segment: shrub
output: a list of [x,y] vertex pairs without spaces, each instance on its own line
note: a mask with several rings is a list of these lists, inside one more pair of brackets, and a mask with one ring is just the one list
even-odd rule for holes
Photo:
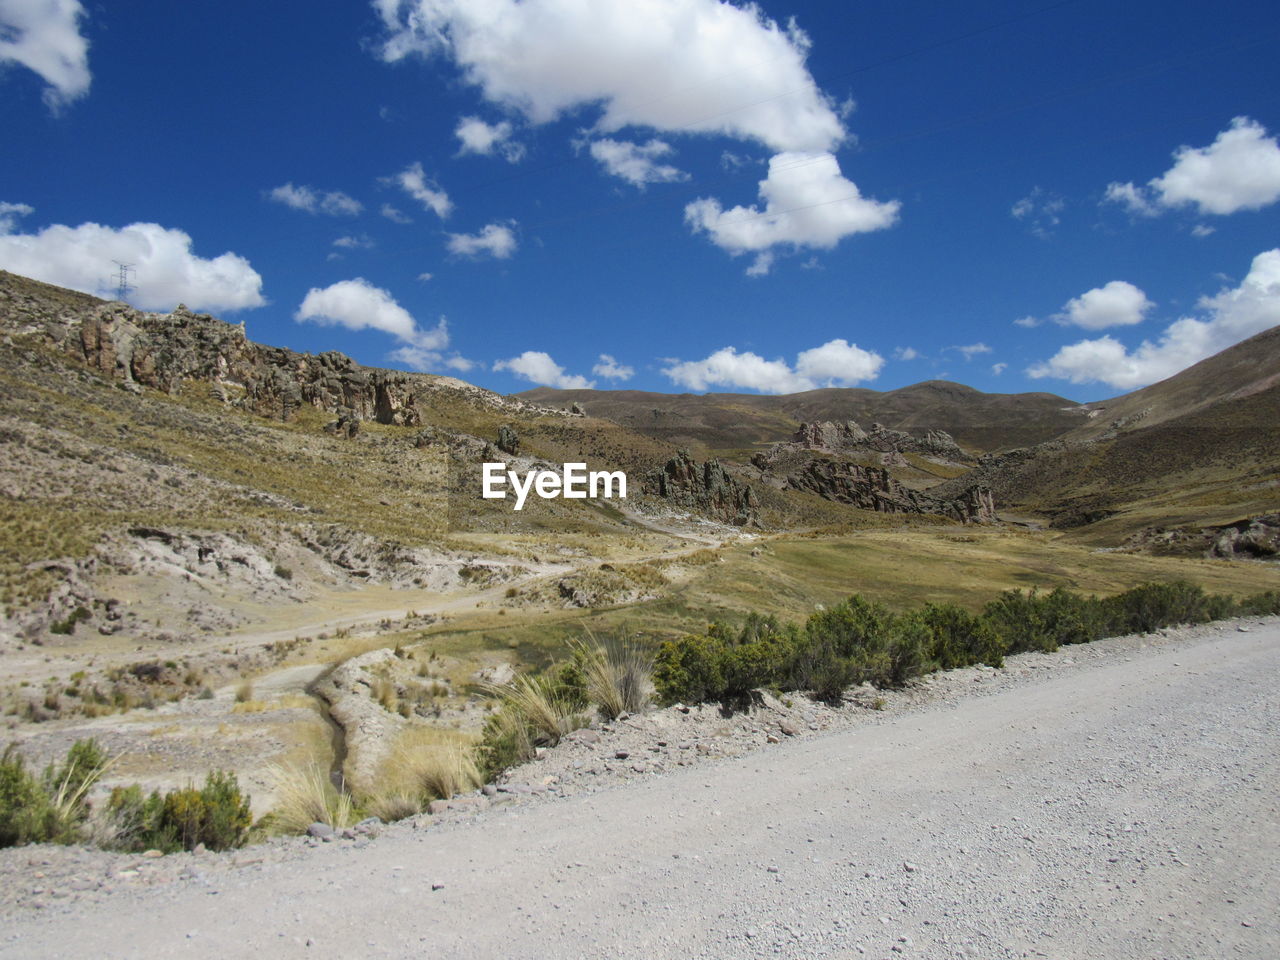
[[990,623],[954,604],[926,604],[916,615],[931,634],[928,656],[941,669],[950,669],[982,663],[995,667],[1003,666],[1003,647]]
[[1246,598],[1239,603],[1235,612],[1239,614],[1260,616],[1271,615],[1280,615],[1280,591],[1272,590]]
[[484,778],[489,779],[507,768],[531,759],[537,747],[557,744],[562,736],[585,723],[574,700],[564,698],[560,679],[553,675],[521,675],[509,684],[484,684],[485,688],[500,704],[499,710],[487,719],[478,748],[478,766]]
[[247,840],[252,822],[248,797],[242,794],[234,774],[218,771],[209,773],[202,789],[189,786],[161,795],[158,790],[145,797],[137,785],[113,790],[107,804],[107,815],[112,835],[107,845],[126,851],[156,849],[166,852],[194,849],[199,843],[212,850],[225,850],[242,846]]
[[[1167,583],[1146,583],[1111,598],[1105,602],[1110,618],[1110,625],[1115,633],[1148,633],[1171,625],[1203,623],[1210,619],[1210,599],[1199,586],[1181,580]],[[1222,601],[1218,600],[1212,605],[1222,607]]]
[[39,778],[27,771],[23,760],[12,743],[0,757],[0,847],[42,842],[73,843],[81,839],[90,810],[87,794],[100,779],[110,762],[94,740],[74,742],[61,765],[50,764]]
[[696,703],[719,699],[725,687],[723,672],[723,641],[713,636],[691,634],[661,644],[655,658],[653,680],[659,702],[668,705],[678,702]]

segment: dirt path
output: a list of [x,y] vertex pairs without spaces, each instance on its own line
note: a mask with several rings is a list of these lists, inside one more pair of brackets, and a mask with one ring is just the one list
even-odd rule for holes
[[1280,956],[1280,932],[1274,910],[1280,890],[1280,621],[1263,626],[1215,628],[1151,645],[1134,638],[1091,645],[1089,657],[1047,657],[989,695],[956,695],[876,724],[782,744],[736,759],[687,768],[603,792],[490,812],[471,822],[425,830],[399,824],[371,843],[323,845],[287,860],[255,862],[252,849],[236,855],[241,867],[148,889],[117,889],[103,900],[13,915],[0,938],[0,956],[459,957],[698,957],[1265,958]]

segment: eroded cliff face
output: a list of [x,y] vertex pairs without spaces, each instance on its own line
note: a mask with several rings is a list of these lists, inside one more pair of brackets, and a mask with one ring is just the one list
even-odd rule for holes
[[825,499],[883,513],[926,514],[945,516],[961,522],[993,522],[997,519],[993,500],[989,491],[975,487],[955,499],[941,499],[906,487],[894,480],[887,470],[828,458],[814,458],[798,470],[787,475],[783,483],[789,488],[813,492]]
[[939,430],[930,430],[920,437],[875,423],[870,430],[864,430],[855,420],[840,422],[827,421],[802,423],[791,442],[801,448],[832,453],[868,451],[890,454],[909,452],[943,459],[957,463],[972,462],[972,458],[962,450],[949,433]]
[[699,464],[685,451],[681,451],[662,466],[643,477],[641,483],[642,492],[658,497],[679,508],[699,513],[738,526],[759,525],[758,505],[754,494],[749,486],[741,483],[715,459]]

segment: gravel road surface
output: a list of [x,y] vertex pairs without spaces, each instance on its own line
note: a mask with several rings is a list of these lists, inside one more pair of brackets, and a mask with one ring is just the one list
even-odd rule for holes
[[0,929],[0,957],[121,957],[776,958],[1256,958],[1280,958],[1280,620],[1201,627],[1165,638],[1127,638],[1016,660],[1030,666],[992,691],[957,672],[941,696],[871,723],[789,739],[739,757],[668,769],[664,774],[555,800],[536,798],[428,829],[396,824],[372,841],[323,844],[279,860],[242,850],[225,870],[185,869],[182,881],[135,889],[122,884],[97,902],[76,901],[10,911]]

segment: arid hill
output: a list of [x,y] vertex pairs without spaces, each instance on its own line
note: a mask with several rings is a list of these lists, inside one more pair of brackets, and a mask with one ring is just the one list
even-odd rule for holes
[[949,381],[928,381],[886,392],[860,388],[829,388],[782,396],[739,394],[666,394],[629,391],[558,390],[542,387],[517,395],[539,405],[566,408],[578,402],[593,416],[606,417],[647,435],[679,444],[717,452],[738,451],[791,439],[801,423],[855,420],[869,430],[876,422],[890,429],[922,434],[929,431],[945,431],[974,452],[989,452],[1029,445],[1055,438],[1086,423],[1088,412],[1081,405],[1049,393],[989,394]]

